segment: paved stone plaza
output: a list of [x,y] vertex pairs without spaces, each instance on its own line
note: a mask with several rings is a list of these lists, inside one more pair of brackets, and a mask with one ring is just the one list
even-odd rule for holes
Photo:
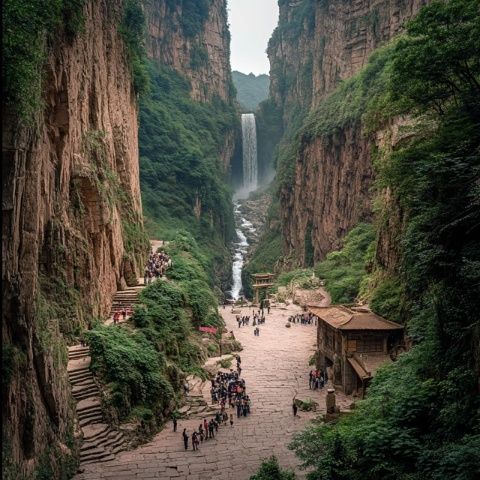
[[[247,392],[252,400],[252,414],[246,418],[236,418],[235,409],[226,409],[234,414],[234,426],[227,425],[220,427],[215,439],[204,441],[196,452],[192,451],[190,442],[188,451],[184,450],[181,433],[186,427],[190,436],[193,428],[198,428],[200,418],[179,421],[177,433],[173,433],[171,423],[149,443],[135,450],[118,454],[115,460],[98,464],[87,465],[84,472],[76,477],[77,480],[111,479],[122,480],[132,479],[201,480],[245,480],[256,471],[263,459],[275,454],[283,467],[295,468],[299,478],[304,478],[304,473],[298,469],[298,461],[287,447],[293,433],[302,429],[315,414],[298,411],[299,417],[294,419],[291,406],[293,397],[297,391],[297,398],[304,399],[309,397],[317,402],[324,411],[326,389],[311,392],[308,387],[309,359],[315,348],[316,329],[314,325],[295,324],[290,328],[285,327],[288,316],[300,311],[297,306],[289,306],[287,310],[273,307],[264,324],[260,326],[260,337],[253,336],[253,326],[238,328],[235,316],[229,309],[220,309],[229,329],[244,346],[241,356],[242,376],[246,381]],[[337,393],[337,403],[345,406],[350,402],[343,396]],[[251,314],[251,310],[244,308],[243,315]]]

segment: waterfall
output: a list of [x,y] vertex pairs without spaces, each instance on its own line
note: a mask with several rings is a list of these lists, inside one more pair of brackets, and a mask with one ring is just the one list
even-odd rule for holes
[[243,159],[243,187],[242,189],[246,195],[251,192],[257,189],[258,176],[257,153],[257,145],[256,130],[255,115],[251,113],[241,115],[242,131]]

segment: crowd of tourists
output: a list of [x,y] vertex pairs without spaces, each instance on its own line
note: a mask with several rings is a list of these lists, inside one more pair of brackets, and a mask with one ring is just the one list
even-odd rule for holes
[[304,325],[314,325],[316,326],[318,321],[318,317],[314,315],[314,314],[310,312],[305,312],[307,313],[304,313],[293,315],[288,318],[288,322],[292,323],[296,323]]
[[[243,326],[249,326],[251,318],[253,319],[252,326],[260,325],[265,323],[266,318],[265,317],[264,309],[262,308],[257,311],[252,310],[252,315],[243,315],[245,316],[236,315],[236,319],[239,329]],[[258,328],[254,329],[258,331]],[[270,308],[268,306],[268,311]]]
[[309,373],[309,388],[312,390],[323,389],[327,381],[327,377],[325,372],[322,370],[311,370]]
[[[218,405],[218,409],[213,418],[208,421],[205,417],[197,429],[191,433],[191,444],[193,450],[198,450],[200,443],[214,438],[221,426],[229,424],[233,428],[234,420],[234,412],[236,412],[236,418],[247,417],[251,411],[251,400],[246,391],[246,387],[245,380],[241,378],[241,359],[239,355],[236,355],[236,372],[232,369],[228,372],[218,372],[216,376],[211,380],[211,387],[210,391],[212,404]],[[190,436],[186,427],[182,433],[185,451],[189,447]],[[177,419],[173,418],[174,433],[176,431],[177,425]]]
[[150,284],[154,279],[163,278],[165,272],[171,265],[171,258],[162,250],[158,252],[151,253],[147,263],[144,270],[144,285]]

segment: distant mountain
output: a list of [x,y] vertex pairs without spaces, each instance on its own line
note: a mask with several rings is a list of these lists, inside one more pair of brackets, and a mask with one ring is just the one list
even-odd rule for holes
[[232,73],[234,84],[237,90],[237,98],[242,108],[248,111],[255,111],[258,107],[259,103],[268,98],[270,79],[268,75],[264,74],[256,76],[252,73],[248,74],[249,75],[234,70]]

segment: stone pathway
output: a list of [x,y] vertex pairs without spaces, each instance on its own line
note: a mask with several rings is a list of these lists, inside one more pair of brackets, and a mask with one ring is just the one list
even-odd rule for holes
[[[199,418],[182,419],[178,423],[178,431],[173,433],[171,423],[149,443],[135,450],[118,454],[116,460],[87,466],[83,474],[77,476],[75,480],[114,479],[119,480],[142,479],[189,480],[246,480],[256,471],[263,460],[274,453],[282,466],[296,469],[299,478],[305,478],[305,473],[298,470],[298,460],[287,447],[293,433],[302,430],[315,414],[308,412],[299,412],[299,417],[293,418],[291,405],[294,394],[300,399],[313,398],[320,406],[320,410],[324,412],[326,389],[311,392],[308,387],[309,359],[315,350],[316,328],[312,325],[295,324],[290,328],[285,327],[288,316],[299,311],[298,307],[291,305],[284,308],[273,308],[264,325],[260,325],[260,337],[253,336],[253,326],[238,328],[234,315],[227,309],[220,310],[226,321],[228,330],[232,330],[245,349],[241,353],[242,377],[246,379],[247,391],[252,400],[252,413],[249,417],[237,419],[234,414],[234,426],[221,426],[215,439],[203,442],[198,451],[184,450],[181,433],[185,427],[191,436],[192,429],[197,428],[200,422]],[[337,404],[345,409],[351,401],[342,394],[337,394]],[[249,313],[245,307],[244,314]]]
[[[88,464],[108,461],[114,459],[116,453],[126,449],[126,441],[122,432],[113,428],[105,422],[101,406],[101,392],[90,369],[90,351],[88,346],[79,345],[69,346],[68,355],[69,360],[67,368],[73,396],[76,401],[76,409],[79,426],[83,440],[80,449],[80,466],[81,470]],[[103,322],[107,325],[113,324],[113,313],[124,308],[132,308],[138,301],[138,294],[144,286],[143,277],[138,281],[139,285],[134,287],[128,287],[124,290],[118,292],[113,296],[110,317]],[[153,253],[159,247],[168,243],[152,239],[151,244]],[[119,324],[128,320],[129,316],[124,320],[120,320]]]
[[101,462],[115,459],[114,454],[126,449],[126,443],[123,433],[112,428],[105,423],[101,406],[101,394],[90,368],[90,351],[88,347],[77,345],[69,348],[68,353],[69,357],[68,368],[69,379],[72,386],[72,394],[77,402],[76,407],[78,421],[83,440],[80,449],[80,464],[82,469],[86,464],[94,462]]

